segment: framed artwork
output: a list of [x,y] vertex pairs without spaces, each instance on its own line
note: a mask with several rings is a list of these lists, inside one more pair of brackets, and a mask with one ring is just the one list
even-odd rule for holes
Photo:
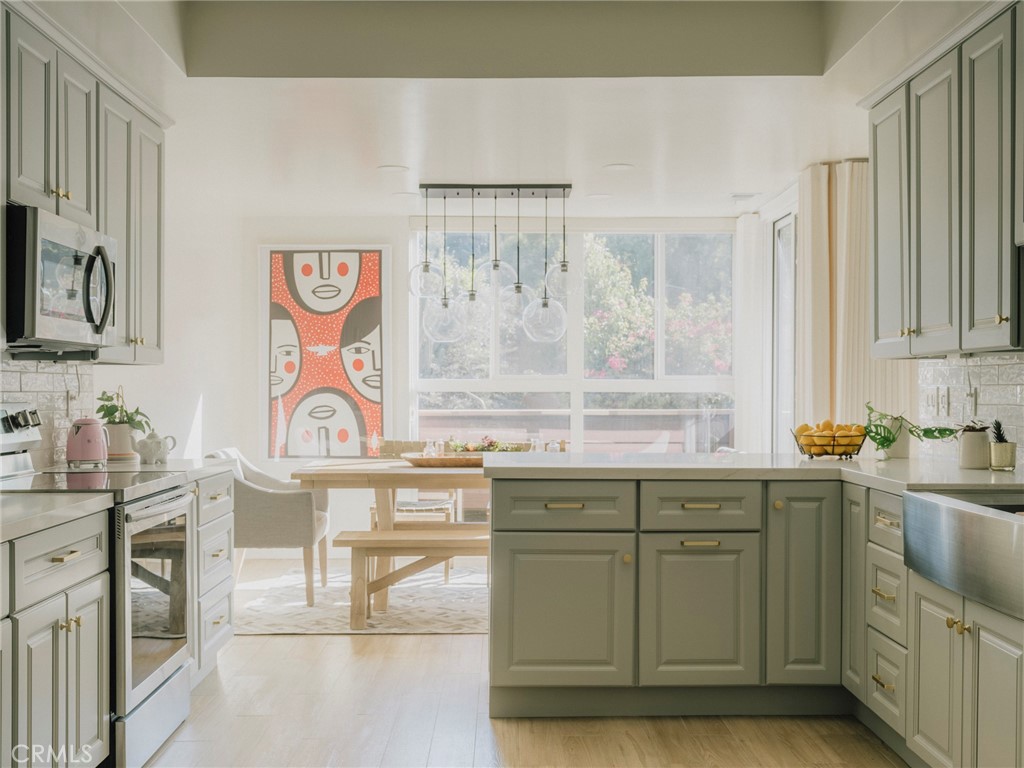
[[384,311],[382,290],[384,265],[389,255],[385,246],[264,246],[260,248],[263,266],[263,318],[261,367],[264,384],[265,439],[269,459],[295,459],[366,456],[374,454],[383,426],[385,380],[383,340]]

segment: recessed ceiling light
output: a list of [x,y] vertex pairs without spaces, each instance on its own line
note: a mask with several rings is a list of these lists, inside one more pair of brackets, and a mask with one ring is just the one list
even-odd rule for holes
[[617,171],[625,171],[634,169],[635,165],[628,163],[610,163],[603,166],[604,170]]
[[418,193],[414,192],[394,192],[393,196],[402,198],[413,199],[418,199],[422,196]]
[[741,192],[734,192],[729,196],[736,202],[743,202],[748,201],[756,197],[759,193]]
[[610,194],[606,193],[591,193],[586,196],[590,199],[606,199],[610,197]]
[[408,171],[409,167],[403,165],[393,164],[385,164],[377,166],[377,170],[385,172],[401,172]]

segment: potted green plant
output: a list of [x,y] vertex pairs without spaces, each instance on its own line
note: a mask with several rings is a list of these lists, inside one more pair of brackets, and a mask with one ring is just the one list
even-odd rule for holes
[[909,436],[919,440],[930,439],[948,439],[957,435],[958,429],[950,427],[923,427],[913,423],[901,415],[893,415],[874,409],[869,402],[865,404],[869,414],[865,428],[865,434],[874,443],[885,459],[894,458],[907,458],[909,454]]
[[139,457],[134,448],[132,434],[135,430],[144,431],[152,429],[149,417],[138,408],[129,409],[125,401],[123,387],[119,386],[114,394],[103,391],[97,398],[100,404],[96,412],[105,422],[109,440],[108,461],[138,461]]
[[989,452],[988,425],[972,419],[972,421],[958,428],[958,455],[959,467],[965,469],[986,469],[989,465]]
[[990,461],[989,465],[992,470],[1014,471],[1015,465],[1017,446],[1016,442],[1009,441],[1004,432],[1001,422],[997,418],[992,425],[992,441],[989,446],[990,453],[989,457]]

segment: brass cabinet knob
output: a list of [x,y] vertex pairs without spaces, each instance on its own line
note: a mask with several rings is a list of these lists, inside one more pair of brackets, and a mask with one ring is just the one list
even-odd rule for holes
[[995,324],[999,325],[1005,322],[1010,322],[1010,316],[1004,316],[997,314],[995,317]]
[[776,510],[782,510],[785,506],[783,501],[781,500],[776,500],[773,505]]
[[624,554],[623,557],[623,562],[626,564],[631,564],[633,559],[631,554]]
[[141,337],[139,342],[141,345],[145,345],[146,343],[145,337]]
[[65,199],[69,200],[69,202],[72,198],[72,194],[70,190],[67,190],[64,195]]
[[945,622],[948,629],[952,629],[958,622],[955,618],[951,616],[947,616]]
[[907,329],[905,328],[901,328],[899,332],[899,335],[901,338],[906,336],[907,334]]
[[51,188],[50,193],[51,196],[56,196],[59,198],[64,198],[64,190],[59,187]]
[[966,632],[971,633],[972,629],[972,625],[968,624],[965,625],[963,622],[958,620],[955,627],[956,631],[958,635],[962,635]]
[[916,334],[916,329],[914,328],[908,327],[907,330],[907,336],[912,336]]

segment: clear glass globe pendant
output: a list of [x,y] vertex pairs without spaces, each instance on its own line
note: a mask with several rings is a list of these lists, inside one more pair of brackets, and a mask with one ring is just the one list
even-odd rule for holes
[[567,313],[562,303],[555,299],[546,296],[532,300],[526,307],[523,314],[523,329],[528,338],[534,341],[551,343],[559,340],[565,335],[567,326]]
[[444,284],[443,270],[440,266],[429,261],[424,261],[414,265],[409,274],[409,288],[411,295],[423,298],[440,298],[443,292]]
[[422,325],[424,332],[431,341],[438,343],[450,343],[460,340],[466,333],[468,325],[466,303],[460,299],[453,299],[447,298],[428,300],[423,310]]

